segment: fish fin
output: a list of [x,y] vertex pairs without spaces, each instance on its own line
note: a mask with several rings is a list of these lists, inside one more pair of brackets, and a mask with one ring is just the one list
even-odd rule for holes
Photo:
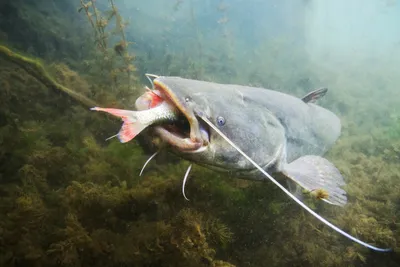
[[287,186],[289,190],[297,199],[302,200],[303,200],[304,195],[302,191],[302,188],[295,182],[291,180],[287,179],[286,180]]
[[[390,252],[394,250],[391,248],[380,248],[369,244],[349,234],[336,226],[318,214],[298,199],[292,194],[273,177],[260,166],[245,153],[234,143],[217,127],[202,113],[197,112],[201,119],[205,122],[216,132],[249,161],[263,174],[272,182],[279,188],[288,196],[298,204],[305,210],[321,222],[328,226],[332,229],[346,237],[351,240],[361,245],[369,248],[376,251],[383,252]],[[337,180],[344,180],[341,178]],[[337,174],[339,172],[336,170]],[[339,174],[340,178],[342,176]]]
[[345,185],[344,179],[337,168],[330,162],[326,159],[318,156],[308,155],[300,158],[286,165],[283,172],[286,176],[295,182],[311,194],[324,201],[334,205],[343,206],[345,205],[347,201],[346,192],[340,187]]
[[307,94],[303,97],[301,99],[303,102],[308,103],[313,103],[317,100],[322,97],[327,93],[328,89],[323,87],[315,90]]
[[119,117],[124,121],[128,120],[130,116],[131,117],[136,117],[135,114],[136,113],[135,111],[119,109],[109,108],[94,107],[90,109],[96,111],[102,111],[113,115],[117,117]]
[[136,111],[127,110],[119,109],[107,108],[93,107],[95,108],[91,108],[91,110],[100,111],[106,112],[118,117],[120,117],[123,121],[124,122],[117,136],[121,143],[125,143],[131,140],[135,137],[149,125],[147,125],[143,124],[138,121],[136,115]]
[[121,143],[125,143],[133,139],[134,138],[142,131],[148,126],[137,122],[124,122],[118,134],[118,139],[119,139]]

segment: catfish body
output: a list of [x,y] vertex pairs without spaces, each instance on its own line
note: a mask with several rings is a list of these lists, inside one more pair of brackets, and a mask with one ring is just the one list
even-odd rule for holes
[[[239,85],[223,84],[172,77],[157,77],[154,81],[155,86],[166,94],[189,120],[192,129],[200,129],[206,127],[201,120],[202,116],[211,122],[230,140],[263,169],[269,173],[279,172],[285,175],[289,184],[293,182],[308,191],[323,192],[324,200],[329,203],[342,206],[347,202],[346,193],[341,187],[345,184],[344,179],[337,168],[325,158],[321,157],[336,141],[340,135],[341,129],[340,119],[332,112],[319,106],[290,95],[267,89]],[[261,174],[256,167],[223,138],[218,132],[209,129],[207,145],[200,150],[188,152],[175,148],[172,143],[171,149],[181,157],[213,170],[228,172],[232,172],[239,176],[255,180],[266,180],[265,175]],[[194,137],[197,131],[192,131]]]
[[[148,74],[145,76],[156,78],[152,82],[154,92],[160,92],[165,97],[156,102],[168,101],[174,108],[168,108],[168,112],[176,108],[180,116],[186,117],[186,123],[180,124],[172,129],[166,125],[149,125],[148,130],[153,133],[146,136],[151,139],[164,141],[170,149],[183,158],[209,168],[221,171],[232,171],[238,174],[247,175],[250,179],[267,180],[271,181],[310,214],[340,234],[370,249],[383,252],[391,251],[391,248],[379,248],[362,241],[337,227],[312,210],[272,177],[271,173],[278,172],[284,174],[289,182],[293,182],[318,198],[334,205],[344,206],[347,202],[346,193],[341,187],[345,184],[344,179],[338,169],[330,162],[321,156],[330,148],[340,136],[341,126],[339,118],[328,110],[311,103],[326,94],[327,88],[322,88],[312,91],[301,99],[286,94],[271,90],[238,85],[230,85],[185,79],[178,77],[164,77]],[[146,109],[155,101],[151,96],[149,101],[136,101],[136,108],[140,110]],[[125,121],[127,115],[122,111],[108,110],[101,109],[121,117]],[[190,165],[185,175],[182,190],[185,199],[184,186],[192,165]],[[144,166],[157,154],[157,152],[148,159]],[[175,116],[171,116],[169,120],[175,120]]]
[[[240,145],[243,150],[262,166],[274,167],[272,161],[276,160],[279,151],[283,149],[284,156],[289,163],[298,158],[305,155],[322,155],[331,148],[341,134],[341,124],[339,118],[330,111],[312,103],[305,103],[299,98],[273,90],[237,85],[220,84],[174,77],[158,77],[160,81],[167,84],[175,93],[185,99],[189,97],[196,111],[204,113],[218,124],[217,117],[223,117],[227,121],[221,128],[226,135],[235,143]],[[210,133],[210,143],[209,148],[211,153],[201,160],[204,165],[210,164],[215,167],[216,163],[225,169],[241,170],[245,171],[255,168],[244,159],[215,133]]]

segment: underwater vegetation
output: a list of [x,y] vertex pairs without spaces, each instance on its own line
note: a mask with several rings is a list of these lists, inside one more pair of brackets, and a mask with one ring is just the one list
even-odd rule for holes
[[[84,12],[91,26],[94,33],[94,37],[95,45],[101,56],[100,62],[102,63],[102,69],[107,72],[109,76],[107,80],[111,81],[112,88],[116,87],[118,83],[125,84],[131,89],[133,74],[135,67],[132,63],[135,57],[130,54],[128,47],[131,42],[127,41],[126,35],[124,29],[127,24],[119,13],[117,8],[113,0],[109,0],[110,9],[102,12],[96,7],[96,2],[91,0],[87,1],[80,0],[81,6],[78,10],[78,12]],[[121,74],[127,73],[127,79],[120,79]],[[111,44],[112,40],[117,40],[115,44]],[[123,89],[120,86],[119,90]]]
[[[146,150],[134,142],[122,145],[117,140],[103,141],[120,128],[120,122],[88,111],[95,104],[119,107],[127,106],[144,87],[136,73],[132,72],[131,92],[127,92],[127,85],[119,82],[110,87],[112,80],[100,71],[103,58],[96,53],[87,55],[87,62],[72,63],[44,57],[39,60],[31,55],[41,56],[47,49],[39,53],[29,51],[11,37],[8,45],[0,47],[0,266],[399,266],[400,258],[400,129],[398,125],[400,114],[389,110],[391,105],[376,102],[386,90],[364,92],[376,96],[358,106],[359,96],[339,90],[323,104],[343,114],[343,136],[328,156],[346,176],[349,204],[344,208],[331,207],[312,199],[307,199],[307,204],[342,228],[361,239],[381,246],[394,248],[394,252],[387,254],[374,253],[341,237],[307,215],[269,183],[247,182],[195,166],[186,189],[190,202],[185,201],[181,194],[181,182],[188,163],[177,160],[156,160],[149,165],[142,177],[137,176],[147,157]],[[360,73],[337,73],[335,80],[310,69],[301,73],[287,74],[291,60],[269,67],[275,59],[269,56],[269,48],[279,51],[280,42],[256,49],[257,56],[265,58],[261,67],[251,67],[241,70],[239,66],[231,65],[227,55],[215,53],[212,60],[204,49],[203,62],[198,62],[198,55],[186,58],[185,53],[174,54],[171,50],[162,60],[154,59],[147,67],[156,62],[165,74],[188,76],[201,74],[206,79],[241,81],[267,86],[284,87],[292,93],[300,96],[311,87],[322,82],[337,87],[367,87],[371,80],[362,81]],[[389,81],[374,81],[384,88],[395,85],[398,80],[394,78]],[[21,7],[35,15],[38,9],[20,1]],[[382,121],[386,127],[368,130],[378,120]],[[70,29],[62,29],[54,36],[57,40]],[[362,115],[366,110],[377,111],[374,116]],[[94,36],[98,28],[91,28],[89,21],[90,36]],[[223,17],[227,16],[228,9],[221,5]],[[115,47],[107,46],[109,50],[116,52]],[[227,75],[234,71],[237,75],[233,77]],[[76,9],[82,8],[77,0]]]
[[[73,102],[62,100],[65,96],[37,80],[29,73],[12,62],[3,54],[1,61],[2,81],[9,81],[2,91],[1,164],[2,201],[1,214],[8,215],[1,220],[2,241],[1,246],[1,265],[14,266],[38,264],[77,266],[103,262],[103,266],[123,264],[148,265],[157,262],[176,262],[183,266],[196,266],[200,262],[206,261],[217,266],[229,266],[215,259],[215,245],[225,246],[231,242],[232,234],[228,227],[219,219],[195,209],[185,208],[184,202],[179,201],[181,206],[169,203],[165,199],[178,198],[180,181],[154,175],[154,179],[147,177],[141,181],[137,174],[141,166],[131,163],[144,161],[140,149],[130,146],[121,146],[117,143],[105,146],[89,131],[98,121],[87,118],[81,105],[77,106]],[[55,71],[67,71],[64,66],[54,66]],[[43,100],[42,104],[31,99]],[[31,107],[24,108],[31,103]]]

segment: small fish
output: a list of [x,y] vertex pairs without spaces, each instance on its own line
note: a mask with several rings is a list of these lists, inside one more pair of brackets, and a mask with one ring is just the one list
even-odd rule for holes
[[137,111],[119,109],[109,108],[105,108],[97,107],[91,108],[91,110],[107,112],[115,116],[119,117],[123,120],[123,124],[118,134],[109,138],[117,136],[122,143],[126,143],[134,138],[142,131],[147,127],[154,124],[158,124],[164,122],[169,122],[177,120],[178,116],[178,110],[172,105],[167,101],[160,102],[157,94],[153,93],[146,92],[144,97],[149,99],[148,109]]
[[165,96],[163,97],[161,92],[158,90],[152,90],[145,86],[146,92],[142,95],[136,100],[135,105],[138,110],[144,110],[156,107],[164,101]]

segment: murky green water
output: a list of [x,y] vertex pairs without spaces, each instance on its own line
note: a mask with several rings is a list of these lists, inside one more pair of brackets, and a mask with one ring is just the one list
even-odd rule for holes
[[[400,57],[400,1],[344,1],[326,2],[313,0],[303,1],[220,0],[134,1],[18,1],[0,2],[0,266],[399,266],[400,174],[400,100],[399,96],[400,74],[398,64]],[[133,110],[136,98],[145,92],[144,86],[151,86],[144,73],[274,89],[299,98],[316,88],[327,87],[329,92],[316,103],[335,113],[342,122],[341,136],[324,157],[334,163],[344,177],[348,203],[342,208],[306,196],[303,201],[316,212],[353,236],[377,247],[394,249],[390,253],[372,251],[349,240],[316,220],[271,183],[239,179],[235,173],[219,173],[195,164],[184,189],[189,201],[182,196],[182,180],[190,163],[164,151],[148,164],[142,176],[138,176],[143,165],[157,148],[148,139],[151,129],[129,143],[121,144],[118,139],[104,140],[120,131],[121,122],[113,117],[88,110],[94,105]],[[274,174],[285,187],[284,178]],[[260,122],[249,120],[249,127]],[[236,118],[226,118],[228,123]]]

